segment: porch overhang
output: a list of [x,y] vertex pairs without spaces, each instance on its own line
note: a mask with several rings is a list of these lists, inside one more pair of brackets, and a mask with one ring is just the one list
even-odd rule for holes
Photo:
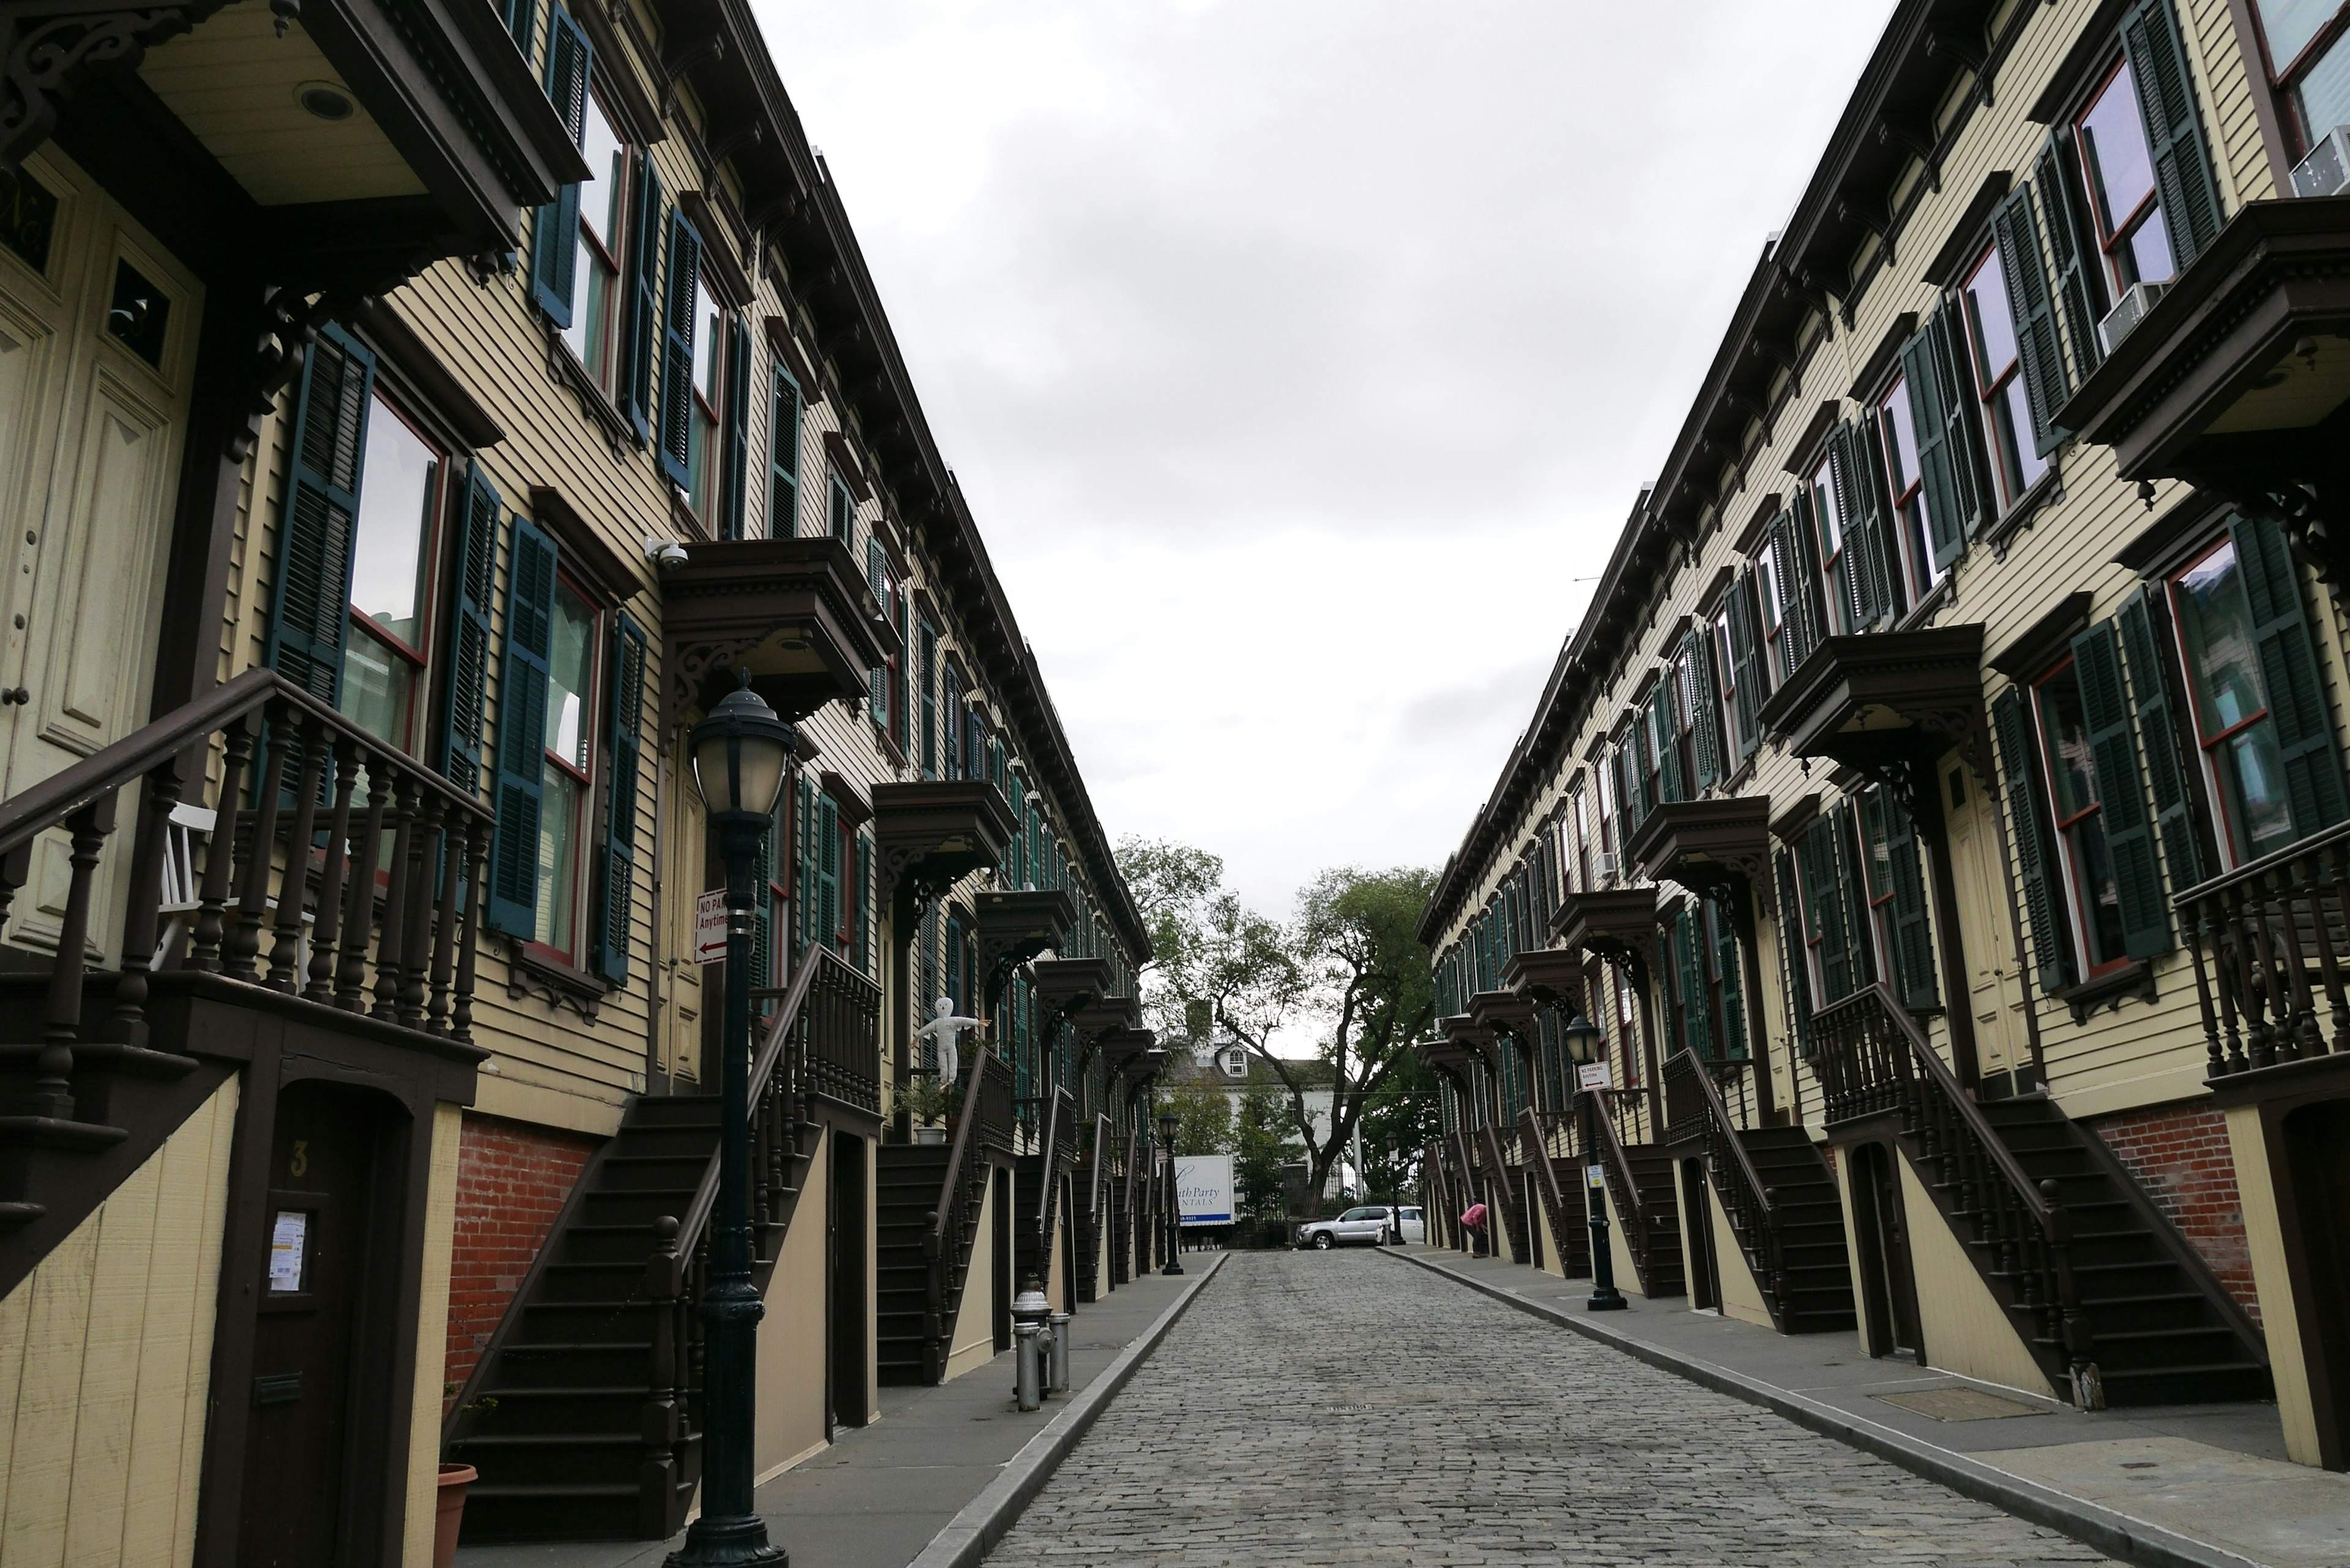
[[1981,680],[1984,628],[1980,622],[1901,631],[1828,637],[1761,710],[1759,717],[1766,731],[1784,736],[1791,753],[1802,757],[1829,760],[1908,788],[1908,781],[1945,752],[1956,749],[1981,780],[1993,780]]
[[2329,581],[2350,580],[2350,463],[2344,452],[2350,427],[2350,196],[2259,201],[2245,205],[2054,417],[2058,424],[2113,451],[2122,478],[2180,478],[2253,511],[2277,515]]
[[1072,1021],[1107,994],[1115,981],[1115,971],[1108,961],[1099,958],[1038,958],[1031,963],[1031,980],[1036,1002],[1049,1017]]
[[1562,948],[1523,949],[1503,966],[1504,983],[1536,1005],[1581,1006],[1585,963],[1576,952]]
[[1471,1023],[1491,1035],[1503,1034],[1516,1035],[1532,1030],[1536,1009],[1534,1002],[1513,989],[1478,992],[1471,999],[1468,1016]]
[[1657,892],[1653,885],[1565,894],[1552,920],[1552,931],[1563,948],[1624,963],[1645,977],[1648,952],[1658,926]]
[[902,893],[919,905],[934,898],[963,877],[999,864],[1018,829],[1009,807],[993,785],[983,780],[878,784],[871,790],[879,898],[890,902]]
[[1077,917],[1073,897],[1065,889],[1028,890],[984,890],[974,895],[972,921],[980,966],[991,993],[999,992],[1014,968],[1059,946]]
[[1767,898],[1771,891],[1770,801],[1763,796],[1731,796],[1721,798],[1665,803],[1652,807],[1627,847],[1632,858],[1651,877],[1669,880],[1696,892],[1753,893]]
[[858,700],[869,691],[869,672],[899,649],[899,639],[843,543],[831,537],[701,542],[686,545],[687,563],[663,572],[660,583],[668,699],[671,719],[710,706],[733,687],[737,668],[752,671],[752,687],[785,718],[796,723],[829,701]]

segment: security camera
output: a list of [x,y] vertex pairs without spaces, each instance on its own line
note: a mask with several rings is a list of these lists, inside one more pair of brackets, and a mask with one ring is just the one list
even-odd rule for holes
[[648,558],[664,571],[677,568],[688,564],[689,558],[687,551],[679,541],[648,537],[644,544]]

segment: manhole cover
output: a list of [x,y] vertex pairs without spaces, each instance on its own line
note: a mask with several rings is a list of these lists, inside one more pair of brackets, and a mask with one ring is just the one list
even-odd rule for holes
[[1906,1393],[1877,1396],[1883,1402],[1945,1423],[2043,1415],[2048,1412],[2040,1407],[1970,1387],[1953,1386]]

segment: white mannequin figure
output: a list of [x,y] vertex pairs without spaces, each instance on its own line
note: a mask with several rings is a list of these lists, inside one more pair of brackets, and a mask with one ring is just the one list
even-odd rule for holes
[[935,1040],[942,1088],[951,1086],[957,1080],[959,1073],[959,1043],[965,1031],[976,1031],[984,1028],[983,1020],[955,1014],[951,998],[941,996],[935,1002],[932,1020],[915,1031],[917,1038],[931,1038]]

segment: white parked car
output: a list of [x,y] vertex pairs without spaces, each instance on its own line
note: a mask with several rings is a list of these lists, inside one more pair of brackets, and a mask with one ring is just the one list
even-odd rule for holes
[[1418,1206],[1404,1206],[1398,1209],[1396,1237],[1400,1242],[1425,1244],[1428,1238],[1423,1209]]
[[1341,1244],[1383,1245],[1390,1238],[1396,1221],[1388,1206],[1372,1205],[1350,1208],[1334,1219],[1309,1221],[1299,1226],[1297,1246],[1326,1251]]

